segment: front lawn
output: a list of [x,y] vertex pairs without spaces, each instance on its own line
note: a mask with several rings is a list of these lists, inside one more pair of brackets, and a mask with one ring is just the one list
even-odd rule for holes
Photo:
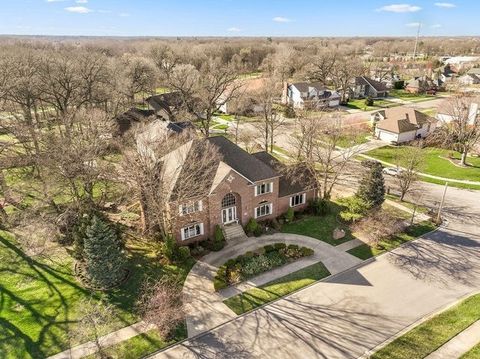
[[402,104],[382,99],[380,99],[374,100],[373,106],[367,106],[366,103],[366,99],[350,99],[346,105],[346,106],[353,109],[358,109],[364,111],[369,111],[378,110],[384,108],[388,108],[398,106]]
[[426,233],[427,233],[435,229],[435,225],[430,222],[427,221],[412,225],[403,233],[398,234],[384,240],[379,243],[379,246],[375,247],[370,246],[367,244],[363,244],[347,251],[349,253],[354,256],[363,260],[373,257],[394,249],[405,243],[415,239]]
[[474,295],[455,306],[437,315],[431,319],[421,324],[395,340],[371,356],[372,359],[419,359],[424,358],[447,342],[452,338],[467,328],[476,321],[480,319],[480,295]]
[[237,314],[241,314],[247,312],[267,303],[286,295],[311,284],[330,275],[330,273],[323,264],[320,262],[287,275],[257,288],[254,288],[233,297],[224,300],[224,303]]
[[[187,330],[185,325],[181,325],[176,331],[173,336],[173,338],[168,341],[163,340],[155,329],[129,339],[120,343],[107,348],[104,351],[111,359],[135,359],[142,358],[152,353],[184,339],[187,337]],[[96,359],[100,357],[97,353],[86,357],[84,359]]]
[[[431,148],[429,147],[424,149],[425,159],[423,168],[420,172],[435,176],[460,180],[480,181],[480,157],[468,157],[467,162],[469,166],[467,167],[461,167],[454,164],[447,159],[448,155],[453,152],[455,159],[460,159],[460,154],[452,151],[436,148]],[[395,164],[398,162],[397,158],[399,153],[404,146],[387,146],[372,150],[365,154],[369,156],[388,163]],[[400,167],[405,164],[403,163],[399,162]]]
[[[341,211],[341,207],[334,203],[330,203],[331,211],[330,213],[324,216],[303,215],[298,219],[293,222],[284,224],[282,227],[281,231],[285,233],[289,233],[303,235],[318,239],[334,246],[354,239],[348,226],[340,223],[337,219],[337,215]],[[337,240],[333,239],[333,232],[335,228],[344,229],[346,234],[344,238]]]
[[193,264],[193,260],[179,266],[162,266],[154,255],[153,248],[148,244],[137,242],[128,242],[129,267],[132,275],[125,284],[114,290],[106,292],[91,292],[80,285],[74,276],[72,259],[60,248],[50,255],[31,257],[24,252],[11,233],[0,231],[0,291],[2,299],[0,303],[0,358],[44,358],[81,343],[69,342],[68,331],[75,327],[78,319],[78,306],[81,301],[91,296],[96,299],[102,298],[114,305],[116,317],[109,330],[116,330],[140,320],[134,313],[135,304],[143,281],[148,278],[158,278],[164,275],[184,279]]
[[466,353],[459,358],[461,359],[476,359],[480,358],[480,343],[479,343]]
[[388,92],[391,97],[395,97],[401,99],[405,101],[415,102],[419,102],[431,100],[436,98],[436,95],[420,94],[410,93],[402,89],[400,90],[393,89]]

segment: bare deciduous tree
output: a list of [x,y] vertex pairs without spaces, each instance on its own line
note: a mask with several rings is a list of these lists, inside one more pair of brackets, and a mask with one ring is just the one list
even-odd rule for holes
[[480,104],[480,98],[471,96],[459,95],[453,97],[447,101],[445,108],[445,113],[448,118],[448,122],[442,125],[433,137],[433,141],[439,142],[444,146],[461,154],[460,165],[467,166],[467,157],[476,144],[480,141],[480,116],[477,115],[478,107]]
[[367,216],[356,222],[353,228],[354,231],[359,232],[368,240],[368,244],[374,247],[378,247],[381,241],[386,240],[390,237],[404,230],[405,226],[403,221],[382,211],[373,211]]
[[[337,184],[339,177],[345,173],[348,164],[352,159],[361,149],[353,144],[360,142],[354,138],[359,134],[353,129],[342,125],[341,119],[334,117],[312,117],[306,116],[297,121],[297,130],[295,134],[292,138],[291,144],[296,154],[295,162],[305,168],[306,175],[314,180],[321,194],[324,199],[330,199],[333,187]],[[350,139],[351,146],[345,149],[339,150],[338,145],[347,138]]]
[[403,147],[399,153],[397,159],[397,165],[403,167],[403,171],[402,171],[395,177],[395,181],[400,191],[400,200],[403,201],[406,194],[412,191],[416,182],[418,181],[418,173],[421,169],[425,159],[424,153],[419,144],[415,146]]
[[150,138],[145,132],[139,138],[139,150],[125,149],[124,154],[124,161],[122,170],[128,184],[139,201],[142,213],[142,229],[153,234],[158,234],[163,238],[173,232],[173,227],[176,219],[180,214],[177,205],[186,204],[206,194],[215,166],[218,165],[219,157],[217,149],[206,140],[192,139],[188,134],[182,135],[166,136],[162,138]]
[[274,140],[276,131],[283,125],[284,121],[283,115],[279,110],[279,95],[281,92],[281,82],[274,76],[270,76],[265,82],[261,89],[255,92],[254,96],[262,110],[262,121],[258,122],[258,127],[263,137],[265,151],[269,152],[273,152]]
[[79,343],[83,343],[89,341],[93,342],[97,351],[97,355],[102,359],[108,359],[109,357],[105,350],[105,344],[101,341],[101,336],[107,334],[112,321],[114,320],[114,312],[113,307],[109,304],[91,298],[80,301],[78,305],[79,321],[69,333],[70,340]]
[[162,338],[170,338],[174,331],[183,321],[185,315],[181,287],[176,283],[169,280],[163,279],[154,284],[150,283],[144,286],[144,290],[139,303],[139,310],[143,318],[146,323],[154,325]]
[[341,94],[341,101],[345,102],[348,93],[353,79],[364,74],[365,69],[362,61],[356,57],[340,56],[335,63],[333,67],[333,82],[337,90],[339,90]]
[[192,65],[178,65],[172,70],[167,79],[167,86],[171,89],[180,93],[183,99],[184,104],[190,113],[194,114],[204,136],[208,138],[210,134],[210,129],[213,117],[220,107],[235,97],[238,89],[242,86],[241,81],[237,81],[237,76],[232,67],[223,65],[217,60],[210,59],[198,70]]

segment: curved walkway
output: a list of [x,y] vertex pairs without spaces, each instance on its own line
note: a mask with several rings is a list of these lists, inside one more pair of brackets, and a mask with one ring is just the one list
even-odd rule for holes
[[[221,251],[208,254],[199,260],[194,266],[188,275],[184,284],[183,290],[186,306],[188,336],[191,337],[215,327],[236,317],[236,314],[223,304],[224,296],[214,290],[213,279],[218,268],[229,259],[264,246],[270,244],[276,243],[295,244],[313,249],[315,254],[309,258],[311,264],[321,261],[332,274],[339,273],[360,263],[359,259],[337,248],[319,240],[306,236],[283,233],[243,239],[238,242],[230,243]],[[290,273],[300,268],[292,266]]]

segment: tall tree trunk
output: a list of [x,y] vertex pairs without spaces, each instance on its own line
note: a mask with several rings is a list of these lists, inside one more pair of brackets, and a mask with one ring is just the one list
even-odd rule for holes
[[465,148],[461,155],[461,164],[462,166],[466,166],[467,164],[466,165],[467,153],[468,153],[466,149]]

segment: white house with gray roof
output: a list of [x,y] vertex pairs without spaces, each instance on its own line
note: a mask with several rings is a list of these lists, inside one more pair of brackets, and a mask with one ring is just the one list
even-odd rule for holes
[[329,89],[319,82],[314,82],[310,83],[306,82],[297,82],[299,83],[286,84],[286,91],[284,91],[284,97],[283,101],[284,103],[300,109],[305,108],[333,108],[339,106],[341,97],[338,92]]

